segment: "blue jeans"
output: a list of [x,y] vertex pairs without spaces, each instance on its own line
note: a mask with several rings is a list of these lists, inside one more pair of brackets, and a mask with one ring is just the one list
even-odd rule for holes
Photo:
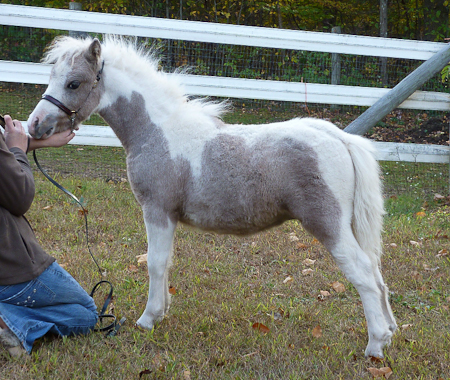
[[98,319],[97,308],[93,300],[70,274],[54,262],[37,278],[28,282],[12,285],[0,286],[0,317],[19,339],[28,353],[30,353],[35,340],[43,336],[48,332],[54,333],[63,336],[86,334],[92,331]]

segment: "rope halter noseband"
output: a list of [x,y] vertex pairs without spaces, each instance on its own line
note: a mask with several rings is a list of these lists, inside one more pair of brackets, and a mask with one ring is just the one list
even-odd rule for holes
[[58,100],[50,95],[46,94],[42,94],[42,99],[46,100],[55,105],[66,114],[71,122],[71,130],[74,130],[75,124],[75,119],[78,113],[87,101],[93,89],[95,89],[100,81],[104,66],[104,61],[102,61],[102,66],[98,73],[94,82],[85,100],[75,112],[75,110],[71,110]]

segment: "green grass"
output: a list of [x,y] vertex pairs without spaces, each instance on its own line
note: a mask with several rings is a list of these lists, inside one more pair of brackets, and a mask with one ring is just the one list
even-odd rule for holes
[[[145,265],[138,265],[135,256],[146,253],[145,229],[141,214],[127,183],[72,177],[60,178],[62,184],[87,203],[92,250],[116,289],[111,309],[119,317],[127,317],[127,322],[115,338],[107,338],[100,332],[88,336],[62,339],[47,337],[37,341],[29,360],[11,360],[6,353],[0,353],[0,379],[140,379],[177,379],[370,379],[369,367],[391,367],[394,373],[391,379],[450,379],[450,259],[441,253],[450,250],[450,209],[442,205],[429,203],[421,217],[415,215],[414,200],[400,196],[388,199],[384,238],[383,274],[392,293],[391,301],[399,326],[411,324],[409,328],[399,328],[383,362],[372,362],[363,358],[367,341],[367,330],[361,303],[356,290],[344,277],[328,253],[294,221],[264,233],[244,238],[203,233],[180,227],[176,234],[170,284],[176,290],[169,314],[153,331],[140,331],[133,324],[144,310],[147,294],[148,277]],[[89,291],[100,278],[86,248],[82,218],[76,205],[40,175],[36,175],[37,197],[28,217],[44,247]],[[306,258],[317,260],[310,275],[302,275]],[[335,280],[343,283],[347,290],[336,294],[331,285]],[[263,323],[270,331],[264,334],[252,328],[253,323]],[[322,338],[314,338],[311,332],[319,324],[323,332]],[[322,300],[318,299],[320,290],[328,290],[332,295]],[[291,234],[295,234],[300,241],[291,241]],[[293,282],[282,283],[289,275]],[[103,303],[101,293],[96,304]]]

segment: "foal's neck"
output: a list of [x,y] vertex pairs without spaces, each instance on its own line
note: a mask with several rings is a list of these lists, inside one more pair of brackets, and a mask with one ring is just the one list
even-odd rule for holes
[[123,96],[119,96],[115,102],[98,111],[102,117],[111,127],[121,142],[128,155],[140,147],[145,144],[155,144],[151,137],[156,128],[155,124],[152,121],[145,106],[145,102],[143,96],[137,92],[133,92],[130,98]]

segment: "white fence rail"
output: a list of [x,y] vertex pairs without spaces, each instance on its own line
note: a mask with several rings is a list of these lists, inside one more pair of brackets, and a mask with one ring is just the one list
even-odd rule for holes
[[336,53],[426,60],[442,48],[443,43],[394,39],[314,32],[244,26],[146,17],[119,15],[69,10],[0,4],[0,24],[39,28],[131,35],[145,37],[228,44],[265,47],[280,49],[290,49]]
[[[186,93],[190,95],[198,95],[224,97],[298,102],[345,105],[370,106],[391,90],[390,89],[353,86],[334,85],[263,80],[193,75],[179,75],[181,84],[185,87]],[[0,81],[21,83],[40,84],[48,84],[51,65],[32,63],[4,61],[0,61]],[[450,94],[437,92],[417,91],[398,107],[400,108],[450,111]]]
[[[146,37],[252,46],[386,57],[426,60],[445,45],[440,43],[312,32],[299,31],[164,19],[34,7],[0,4],[0,24],[39,28],[119,34]],[[371,106],[390,89],[350,86],[317,84],[189,75],[181,75],[181,82],[184,86],[187,94],[226,97],[329,104]],[[450,162],[450,147],[404,144],[380,143],[379,159],[386,160],[424,162]],[[0,61],[0,81],[37,84],[47,84],[50,71],[49,65],[19,62]],[[450,94],[435,92],[417,91],[398,107],[399,108],[450,111]],[[100,145],[120,145],[111,130],[106,127],[84,126],[73,141],[74,144]]]
[[[449,158],[450,152],[449,147],[445,146],[419,144],[397,143],[375,142],[377,153],[377,159],[381,161],[425,162],[426,163],[438,163],[449,164]],[[79,145],[114,146],[121,146],[121,144],[110,127],[104,126],[84,126],[77,133],[75,138],[71,142],[72,144]]]

